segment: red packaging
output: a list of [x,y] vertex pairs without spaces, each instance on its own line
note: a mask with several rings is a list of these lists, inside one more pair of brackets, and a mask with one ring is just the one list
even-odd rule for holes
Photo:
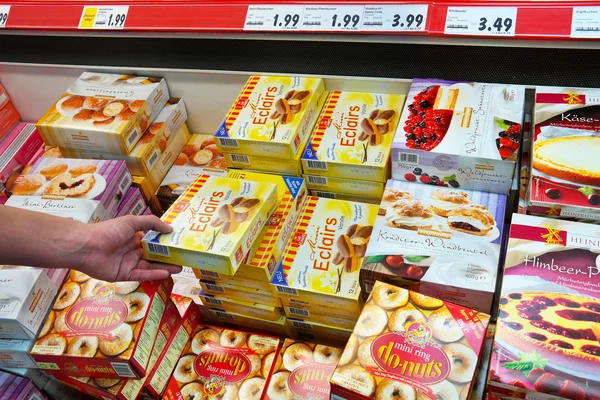
[[21,117],[10,99],[4,87],[0,83],[0,138],[2,138],[14,125],[18,123]]

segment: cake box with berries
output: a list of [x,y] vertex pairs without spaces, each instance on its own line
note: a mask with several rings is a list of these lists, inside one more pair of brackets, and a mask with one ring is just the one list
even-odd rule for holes
[[458,82],[429,79],[414,79],[398,127],[392,147],[392,175],[394,179],[434,185],[502,193],[507,194],[510,189],[520,146],[524,109],[525,87],[495,84]]
[[544,398],[546,394],[569,399],[596,399],[600,397],[600,380],[598,374],[600,367],[600,246],[597,226],[573,222],[514,214],[510,234],[500,301],[500,307],[490,370],[491,393],[503,394],[507,388],[520,397]]
[[534,121],[533,150],[531,156],[532,165],[529,192],[531,207],[531,213],[535,215],[586,220],[600,221],[600,165],[598,161],[598,149],[600,149],[600,89],[563,88],[559,87],[538,87],[536,91]]
[[367,247],[361,270],[361,283],[364,299],[369,294],[374,283],[378,280],[408,288],[421,294],[438,298],[489,313],[491,310],[496,284],[507,195],[451,188],[441,188],[390,180],[384,193],[370,241]]

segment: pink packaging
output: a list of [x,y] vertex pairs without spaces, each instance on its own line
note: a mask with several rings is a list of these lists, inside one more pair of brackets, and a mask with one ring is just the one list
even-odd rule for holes
[[142,211],[141,215],[152,215],[152,212],[150,208],[151,207],[147,207]]
[[117,212],[116,217],[119,217],[127,215],[140,215],[146,207],[146,204],[142,195],[139,189],[135,187],[131,187],[126,193],[119,207]]
[[19,122],[20,116],[9,97],[4,87],[0,83],[0,138],[7,134],[13,126]]

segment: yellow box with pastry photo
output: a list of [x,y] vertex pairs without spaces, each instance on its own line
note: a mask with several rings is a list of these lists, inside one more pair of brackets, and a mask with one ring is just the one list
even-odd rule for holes
[[384,183],[388,177],[388,163],[391,152],[391,148],[399,118],[405,99],[405,95],[349,92],[331,91],[328,96],[302,156],[302,166],[305,174],[372,181]]
[[169,98],[166,80],[161,78],[89,72],[85,72],[78,78],[36,124],[38,130],[47,145],[75,149],[81,149],[122,154],[129,154]]
[[232,312],[268,321],[276,321],[280,319],[281,315],[281,309],[278,307],[252,302],[234,299],[219,295],[211,295],[200,291],[199,295],[201,302],[207,307],[224,311]]
[[470,309],[419,294],[381,282],[377,282],[346,345],[331,379],[331,394],[342,398],[387,400],[395,397],[399,393],[405,398],[434,399],[445,398],[468,399],[484,340],[490,316]]
[[333,192],[348,196],[362,196],[371,198],[373,202],[380,200],[385,187],[385,183],[380,182],[346,178],[320,176],[305,174],[303,176],[306,180],[308,189],[315,191]]
[[274,400],[299,398],[309,398],[315,400],[330,400],[330,387],[329,380],[342,353],[343,348],[309,342],[305,342],[287,338],[284,342],[279,356],[276,361],[266,394],[265,400]]
[[280,350],[281,342],[279,338],[272,336],[206,325],[199,325],[179,360],[162,398],[166,400],[196,399],[220,397],[224,399],[262,399]]
[[278,320],[274,321],[270,321],[242,314],[216,309],[209,309],[209,316],[229,327],[240,329],[251,329],[259,332],[263,332],[274,335],[287,337],[290,333],[286,322],[287,320],[286,316],[282,314]]
[[320,313],[314,312],[309,309],[299,307],[287,306],[283,306],[283,310],[288,318],[303,319],[309,320],[313,322],[327,325],[331,325],[337,328],[352,329],[356,323],[358,315],[350,316],[336,315],[338,314],[331,313],[325,310]]
[[170,278],[160,281],[134,282],[121,282],[113,283],[100,281],[73,270],[61,288],[59,294],[31,352],[40,369],[56,371],[64,371],[72,376],[103,378],[140,378],[146,375],[152,349],[173,283]]
[[[360,313],[362,306],[362,297],[359,297],[359,303],[357,307],[351,306],[352,307],[341,306],[335,302],[331,304],[323,304],[329,297],[310,296],[312,297],[307,296],[300,292],[298,297],[288,296],[280,296],[279,298],[283,306],[286,307],[295,308],[307,311],[312,315],[313,313],[317,314],[330,315],[334,318],[338,317],[345,318],[356,319]],[[295,318],[299,318],[297,314]],[[298,311],[299,314],[302,311]]]
[[237,286],[231,284],[205,280],[200,280],[200,286],[205,293],[244,301],[250,301],[275,307],[279,307],[281,304],[280,300],[274,295],[273,290],[266,291],[266,290],[255,289],[247,287]]
[[251,76],[246,83],[215,135],[219,150],[223,153],[293,159],[303,150],[301,146],[311,131],[319,113],[319,102],[325,90],[323,81],[319,78],[311,78],[287,76]]
[[320,323],[304,319],[291,318],[287,318],[287,324],[292,337],[302,340],[323,341],[329,343],[334,343],[342,346],[347,343],[352,333],[352,328],[345,328],[334,326],[330,324]]
[[360,293],[359,279],[360,267],[373,227],[377,215],[378,207],[373,205],[321,198],[311,196],[306,199],[290,238],[271,281],[280,297],[296,298],[309,304],[320,304],[345,308],[349,310],[358,310],[360,303],[359,299]]
[[121,160],[125,161],[131,173],[138,176],[150,176],[156,163],[159,161],[161,154],[167,150],[168,145],[179,132],[187,119],[187,114],[185,105],[182,99],[172,98],[165,103],[164,107],[128,155],[95,150],[61,147],[60,150],[65,157],[70,158],[104,159],[109,160]]
[[395,181],[390,180],[385,190],[373,230],[372,239],[367,247],[361,271],[361,286],[365,300],[377,280],[403,287],[407,287],[422,294],[432,296],[485,312],[490,313],[495,292],[506,206],[506,195],[454,188]]
[[174,228],[173,233],[165,234],[149,231],[142,241],[146,259],[208,270],[222,274],[234,275],[245,255],[249,250],[260,231],[270,218],[277,205],[277,188],[275,184],[205,175],[200,175],[176,201],[161,219]]

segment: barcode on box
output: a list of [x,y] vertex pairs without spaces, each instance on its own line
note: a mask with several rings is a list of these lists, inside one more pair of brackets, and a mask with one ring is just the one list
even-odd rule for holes
[[291,314],[293,314],[304,317],[310,317],[310,312],[307,310],[306,310],[299,308],[289,307],[289,310]]
[[136,128],[134,128],[130,136],[128,137],[127,142],[129,147],[130,147],[134,144],[135,144],[139,136],[138,129]]
[[131,369],[128,364],[111,362],[112,363],[110,363],[113,369],[116,373],[118,375],[121,377],[130,378],[136,378],[136,376]]
[[247,165],[251,163],[250,162],[249,157],[245,155],[241,155],[231,154],[232,161],[236,163],[247,164]]
[[203,270],[199,270],[201,275],[205,277],[215,278],[220,279],[220,274],[212,271]]
[[295,296],[298,296],[298,292],[296,289],[280,286],[275,286],[277,292],[283,294]]
[[215,311],[215,313],[217,316],[219,318],[232,320],[234,319],[233,316],[227,313],[219,311]]
[[131,177],[129,173],[126,173],[125,177],[123,179],[120,184],[120,189],[123,194],[128,189],[132,182]]
[[335,193],[320,191],[313,191],[313,194],[318,197],[326,198],[335,199],[336,197]]
[[214,305],[223,306],[223,302],[217,299],[209,297],[204,296],[202,299],[208,303]]
[[307,179],[308,177],[309,184],[317,185],[322,186],[328,186],[328,181],[326,177],[314,176],[310,175],[306,175]]
[[295,328],[308,330],[312,330],[312,326],[310,324],[299,321],[291,320],[292,323]]
[[308,169],[312,169],[325,171],[328,170],[327,164],[324,162],[323,161],[307,160],[307,163]]
[[143,201],[140,200],[136,206],[134,208],[131,213],[131,215],[139,215],[143,209],[145,205]]
[[158,153],[156,149],[152,154],[150,158],[149,157],[148,165],[148,169],[152,169],[152,168],[156,162],[158,158]]
[[239,148],[238,141],[234,139],[223,138],[219,138],[219,143],[222,147]]
[[410,153],[399,153],[399,162],[404,163],[414,164],[418,164],[419,162],[419,155]]
[[207,290],[216,292],[223,293],[225,292],[224,288],[220,286],[212,284],[206,284],[206,286]]
[[161,245],[152,243],[148,243],[148,249],[149,253],[163,256],[170,257],[170,253],[168,247]]
[[289,299],[289,302],[293,304],[295,304],[301,306],[305,306],[310,307],[310,303],[308,302],[303,301],[294,299]]

